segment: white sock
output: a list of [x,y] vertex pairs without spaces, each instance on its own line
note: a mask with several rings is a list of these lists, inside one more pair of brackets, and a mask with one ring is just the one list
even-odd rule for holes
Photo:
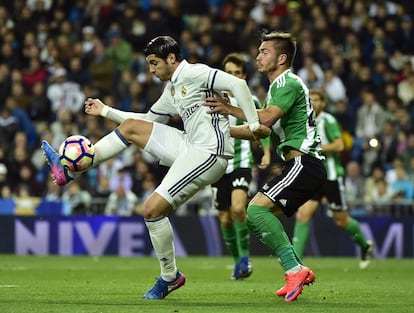
[[119,137],[120,133],[115,131],[113,131],[107,135],[103,137],[97,142],[94,144],[95,148],[95,154],[93,164],[93,166],[96,166],[103,162],[116,156],[129,146]]
[[297,273],[301,271],[302,267],[301,265],[298,265],[292,268],[287,271],[286,270],[286,274],[293,273]]
[[168,217],[164,217],[160,219],[155,221],[147,220],[145,222],[148,229],[153,247],[160,263],[161,274],[161,278],[165,280],[170,282],[176,280],[177,270],[175,257],[175,253],[173,237],[173,232],[171,224]]

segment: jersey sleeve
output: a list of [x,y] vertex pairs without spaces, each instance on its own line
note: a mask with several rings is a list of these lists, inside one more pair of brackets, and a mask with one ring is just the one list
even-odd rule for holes
[[329,141],[331,142],[336,139],[342,137],[341,130],[339,124],[336,119],[332,116],[328,116],[330,117],[326,119],[325,124],[325,132]]
[[238,78],[223,71],[219,70],[213,70],[211,78],[211,89],[223,91],[231,91],[233,95],[236,99],[239,106],[243,111],[250,128],[252,131],[256,130],[259,126],[259,119],[250,90],[245,80]]
[[125,120],[129,118],[138,119],[142,119],[150,121],[153,121],[165,124],[169,121],[172,116],[177,113],[175,108],[171,104],[168,94],[164,91],[160,97],[152,106],[148,112],[144,113],[122,111],[111,107],[105,106],[103,111],[102,116],[118,123],[121,123]]

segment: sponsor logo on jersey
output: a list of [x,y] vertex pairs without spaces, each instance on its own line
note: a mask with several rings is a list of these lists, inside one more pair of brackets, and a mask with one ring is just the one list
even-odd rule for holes
[[246,177],[240,177],[242,178],[238,178],[234,180],[233,179],[232,186],[235,187],[241,186],[245,187],[248,187],[249,185],[249,184],[245,178]]
[[197,103],[199,104],[195,104],[195,105],[188,108],[181,114],[181,117],[184,123],[195,111],[197,111],[202,105],[202,103]]

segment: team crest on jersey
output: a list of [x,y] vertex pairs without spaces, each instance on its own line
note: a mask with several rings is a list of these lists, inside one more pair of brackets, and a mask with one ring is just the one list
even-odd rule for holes
[[181,91],[181,95],[184,96],[185,96],[187,91],[185,86],[182,86]]

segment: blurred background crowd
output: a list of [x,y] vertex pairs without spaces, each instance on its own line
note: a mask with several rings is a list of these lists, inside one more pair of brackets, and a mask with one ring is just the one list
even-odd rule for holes
[[[258,34],[261,29],[289,31],[297,37],[298,47],[294,70],[310,88],[322,90],[328,103],[328,111],[335,115],[342,126],[346,148],[342,156],[346,172],[347,199],[351,207],[369,212],[383,209],[385,204],[402,205],[412,209],[414,197],[414,2],[410,0],[393,1],[347,0],[340,1],[318,0],[180,0],[73,0],[13,0],[0,3],[0,199],[12,199],[22,208],[36,199],[63,200],[65,214],[133,214],[135,205],[140,204],[159,182],[165,171],[151,156],[132,146],[118,157],[84,173],[82,178],[62,188],[56,187],[52,182],[40,149],[41,139],[47,139],[56,149],[68,135],[83,134],[95,142],[115,127],[114,123],[83,113],[83,100],[88,97],[100,97],[108,106],[145,113],[160,94],[164,85],[148,72],[142,51],[149,40],[158,35],[171,35],[180,42],[184,57],[190,62],[202,62],[220,69],[224,56],[231,52],[243,53],[248,63],[248,83],[253,93],[263,100],[268,86],[267,78],[254,71],[258,44]],[[256,169],[252,192],[273,169],[263,174]],[[206,210],[211,203],[207,191],[198,198]],[[180,120],[172,120],[172,124],[180,128]]]

